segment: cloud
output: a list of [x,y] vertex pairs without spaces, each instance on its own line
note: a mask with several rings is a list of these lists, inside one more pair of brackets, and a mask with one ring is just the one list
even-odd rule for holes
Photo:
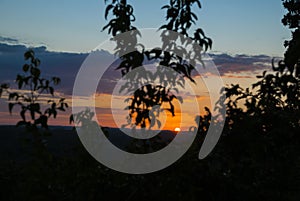
[[245,55],[243,54],[239,55],[235,55],[233,56],[228,54],[222,53],[224,54],[210,54],[220,73],[222,75],[234,73],[251,72],[255,72],[253,73],[263,70],[271,70],[271,63],[272,59],[270,56],[264,55]]
[[[82,64],[89,55],[88,53],[78,53],[54,52],[47,50],[46,46],[41,46],[39,47],[32,47],[36,55],[41,61],[41,66],[43,77],[49,78],[53,76],[59,76],[63,82],[56,88],[64,96],[70,100],[73,89],[74,82],[78,72]],[[210,55],[223,77],[230,78],[229,81],[236,79],[241,79],[240,82],[249,79],[258,71],[265,69],[271,69],[270,65],[272,58],[266,55],[258,55],[254,56],[248,55],[211,54]],[[17,74],[22,74],[22,67],[25,62],[23,54],[29,48],[24,45],[14,45],[0,42],[0,83],[8,82],[16,88],[13,84]],[[111,105],[106,99],[105,94],[112,94],[113,91],[117,82],[121,77],[121,72],[116,70],[119,61],[117,59],[105,72],[98,86],[97,94],[101,94],[101,104],[97,106],[98,115],[107,117],[111,115],[111,109],[106,107]],[[198,88],[197,95],[198,102],[201,103],[200,108],[206,105],[210,105],[207,89],[200,84],[199,84],[194,88]],[[100,59],[99,68],[107,68],[104,64],[116,58],[111,54],[103,50],[99,50]],[[10,120],[5,120],[7,113],[0,113],[1,123],[14,122],[19,118],[18,114],[12,116]],[[0,98],[0,107],[1,111],[8,111],[6,100]],[[185,100],[192,96],[190,92],[185,90],[178,93],[185,98]],[[64,120],[55,120],[55,123],[61,124],[59,121],[67,123],[67,115],[70,111],[65,114],[66,116]],[[4,41],[8,42],[10,38],[0,37],[0,41]],[[109,121],[103,123],[113,126],[115,122]],[[17,42],[17,40],[11,39],[11,42]],[[189,100],[184,102],[189,105]],[[85,103],[84,99],[81,100]]]
[[3,43],[15,44],[19,43],[19,40],[17,39],[12,38],[8,37],[0,36],[0,42]]
[[[77,53],[55,52],[49,51],[44,45],[39,47],[31,47],[35,52],[37,57],[41,60],[41,67],[43,75],[47,78],[54,76],[58,76],[61,78],[62,82],[58,89],[59,91],[68,95],[72,94],[74,82],[77,74],[82,64],[88,56],[88,53]],[[270,65],[272,58],[266,55],[257,55],[253,56],[249,55],[233,55],[225,54],[209,54],[218,68],[222,76],[242,73],[247,72],[253,73],[265,69],[271,69]],[[28,48],[24,45],[19,45],[5,44],[0,42],[0,83],[7,82],[13,83],[18,73],[22,73],[22,67],[25,62],[23,55]],[[105,72],[98,86],[98,93],[111,94],[117,82],[121,77],[121,73],[122,72],[115,70],[118,63],[117,59]],[[103,50],[98,50],[99,52],[101,64],[98,62],[99,68],[108,68],[103,64],[116,58],[111,54]],[[16,42],[19,40],[5,37],[0,37],[0,41],[12,41]]]
[[[67,94],[72,94],[74,82],[77,74],[82,64],[88,55],[87,53],[76,53],[54,52],[48,51],[44,45],[39,47],[31,47],[35,52],[36,57],[41,60],[41,69],[44,77],[49,78],[56,76],[60,77],[62,81],[60,87],[59,85],[59,90]],[[0,83],[7,82],[13,84],[17,74],[22,74],[22,66],[28,62],[24,60],[24,54],[29,48],[24,45],[12,45],[0,43]],[[110,70],[110,73],[105,73],[109,75],[106,79],[109,83],[118,72],[111,72],[114,70]],[[104,51],[100,51],[100,55],[102,55],[104,60],[108,57],[112,57],[114,56]],[[104,84],[111,87],[111,84]],[[101,64],[98,65],[101,67]],[[107,90],[107,86],[105,89]]]
[[244,75],[235,75],[237,74],[233,75],[235,74],[229,74],[231,75],[226,75],[227,78],[244,79],[252,79],[253,77],[254,76]]

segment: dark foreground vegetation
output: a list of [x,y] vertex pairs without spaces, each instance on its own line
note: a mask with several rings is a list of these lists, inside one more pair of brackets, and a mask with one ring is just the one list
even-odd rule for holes
[[[205,160],[199,160],[198,155],[201,143],[206,133],[200,133],[189,151],[177,162],[164,170],[154,173],[143,175],[130,175],[117,172],[107,168],[96,161],[87,153],[77,138],[75,131],[69,130],[65,131],[61,128],[53,130],[53,136],[48,137],[50,146],[42,147],[36,146],[30,134],[15,128],[6,128],[7,132],[17,131],[19,135],[17,144],[8,146],[24,147],[15,151],[22,157],[15,161],[3,156],[0,167],[1,200],[102,200],[106,199],[115,200],[161,200],[165,199],[176,200],[289,200],[299,200],[300,192],[300,150],[299,127],[293,127],[284,112],[269,119],[274,123],[265,132],[261,127],[265,119],[249,115],[244,112],[240,112],[234,118],[240,118],[239,123],[232,126],[227,126],[218,144],[212,153]],[[5,150],[1,149],[1,156],[5,155]],[[210,121],[204,117],[201,122]],[[30,140],[22,142],[26,138]]]
[[[133,175],[123,174],[106,168],[92,158],[78,142],[60,154],[44,145],[40,138],[33,135],[24,145],[32,148],[19,150],[29,158],[25,160],[0,160],[0,172],[1,200],[28,200],[32,201],[53,200],[149,200],[194,200],[213,201],[218,200],[243,201],[250,200],[295,201],[300,199],[300,90],[300,62],[299,58],[300,42],[299,17],[300,3],[296,1],[283,1],[285,7],[289,12],[283,19],[283,23],[292,30],[292,40],[284,42],[287,50],[282,61],[277,64],[273,63],[273,72],[264,72],[253,85],[251,89],[243,89],[238,85],[232,85],[223,90],[226,106],[226,123],[221,137],[217,145],[211,154],[203,160],[198,160],[198,154],[208,128],[211,123],[211,113],[207,109],[207,114],[201,117],[197,137],[189,151],[179,160],[169,167],[161,171],[144,175]],[[60,108],[56,104],[36,119],[33,114],[31,123],[27,123],[23,117],[21,124],[27,126],[30,134],[37,133],[37,124],[47,129],[47,119]],[[128,31],[127,29],[119,29],[117,22],[122,19],[124,12],[116,12],[127,3],[122,0],[121,4],[114,0],[108,11],[115,7],[116,19],[110,23],[106,28],[110,27],[113,34]],[[176,3],[182,1],[170,1],[175,5],[167,6],[170,23],[160,28],[171,30],[176,20]],[[185,21],[179,20],[176,29],[183,31],[190,26],[189,20]],[[39,113],[38,106],[27,108],[30,113]],[[129,21],[132,17],[132,9],[128,7],[129,30],[133,29]],[[34,70],[32,74],[37,79],[40,75],[40,71]],[[145,128],[144,120],[134,122],[138,125]],[[204,37],[206,46],[210,46],[211,41]],[[54,130],[51,137],[55,137],[59,130]],[[71,131],[65,135],[74,135],[76,140],[76,134]],[[7,85],[2,85],[1,91],[7,89]],[[12,129],[8,129],[6,134],[10,133]],[[27,104],[36,104],[29,101]],[[6,144],[2,146],[15,146]],[[186,11],[184,6],[181,11]],[[195,3],[199,1],[187,1]],[[24,70],[28,71],[27,66]]]

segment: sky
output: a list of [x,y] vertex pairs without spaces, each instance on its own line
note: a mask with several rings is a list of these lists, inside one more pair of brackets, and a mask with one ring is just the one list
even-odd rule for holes
[[[105,41],[109,39],[109,35],[105,32],[101,32],[103,26],[107,23],[104,19],[104,0],[54,0],[50,1],[42,0],[0,0],[0,83],[5,82],[13,83],[16,74],[20,72],[21,67],[24,63],[23,54],[28,46],[39,47],[35,49],[37,57],[41,59],[44,72],[46,76],[57,75],[62,78],[62,84],[57,90],[71,103],[74,80],[83,61],[91,51]],[[284,52],[283,41],[290,38],[290,31],[281,24],[281,19],[285,13],[281,0],[201,0],[202,9],[193,9],[200,19],[195,26],[203,28],[207,36],[213,39],[213,46],[210,52],[225,84],[238,83],[246,87],[251,87],[251,83],[255,82],[255,76],[265,70],[270,70],[272,57],[282,57]],[[139,28],[157,28],[164,23],[164,12],[160,9],[169,0],[127,0],[134,6],[136,19],[133,25]],[[115,122],[106,119],[111,116],[111,96],[107,91],[101,91],[97,108],[105,126],[115,126]],[[15,124],[19,117],[16,109],[12,116],[8,116],[7,101],[3,97],[0,101],[0,124]],[[102,89],[111,89],[116,83],[110,83],[121,73],[112,69],[102,83]],[[50,121],[52,125],[68,125],[68,116],[71,111],[60,115],[58,119]],[[208,90],[198,87],[202,90],[198,101],[201,108],[210,104],[208,95],[202,94]],[[190,110],[186,115],[190,122],[194,122],[195,115]],[[114,56],[106,52],[101,52],[102,58],[106,59]],[[178,127],[178,118],[172,121]],[[189,100],[189,94],[185,93],[184,97]],[[167,129],[174,129],[171,124]],[[115,109],[121,111],[120,107]],[[175,111],[179,114],[182,111]],[[189,125],[184,125],[186,129]]]
[[[40,45],[45,45],[51,50],[69,52],[89,52],[101,43],[109,38],[106,32],[101,32],[102,27],[105,25],[104,14],[105,7],[104,0],[54,0],[50,1],[42,0],[0,0],[0,23],[1,25],[0,36],[15,39],[22,43],[35,46]],[[202,9],[194,9],[195,13],[200,17],[197,26],[203,28],[208,36],[212,38],[214,42],[212,51],[233,54],[248,54],[252,55],[265,54],[272,56],[280,56],[284,53],[283,40],[290,38],[290,33],[281,23],[281,19],[285,11],[280,0],[212,0],[202,0]],[[162,0],[128,0],[134,7],[137,20],[134,25],[140,28],[156,28],[163,24],[164,18],[164,11],[159,9],[168,1]]]
[[[91,102],[95,99],[97,115],[100,125],[111,127],[121,127],[121,125],[126,123],[126,113],[124,100],[130,96],[112,96],[113,91],[119,92],[118,87],[122,86],[122,81],[120,84],[121,75],[120,71],[115,70],[117,66],[112,64],[102,77],[99,83],[97,93],[92,92],[88,95],[73,97],[80,102],[79,106],[84,108],[91,105]],[[89,58],[87,53],[74,53],[52,52],[43,47],[33,48],[36,55],[41,61],[42,77],[48,79],[53,76],[57,76],[61,78],[61,84],[55,88],[57,93],[55,95],[56,98],[64,97],[69,104],[72,105],[72,93],[76,76],[86,58]],[[207,63],[205,69],[209,69],[211,64],[215,64],[225,84],[239,83],[242,87],[251,87],[251,83],[254,83],[256,75],[265,70],[270,70],[271,57],[266,55],[254,56],[240,55],[218,54],[210,54],[213,63]],[[218,100],[219,90],[209,90],[201,78],[196,75],[192,77],[196,81],[196,85],[190,83],[194,90],[188,90],[188,88],[180,89],[177,94],[183,98],[182,111],[177,105],[175,112],[176,114],[174,118],[167,111],[166,116],[162,116],[162,122],[166,122],[164,129],[174,130],[177,126],[187,129],[195,123],[195,115],[199,114],[195,108],[195,102],[192,102],[194,96],[196,97],[200,114],[204,114],[204,107],[211,107],[210,97],[214,97]],[[22,69],[23,63],[29,63],[24,61],[23,55],[27,48],[23,45],[9,45],[0,43],[0,83],[11,83],[11,92],[17,91],[23,93],[28,93],[28,91],[16,90],[16,85],[14,82],[17,74],[23,74]],[[12,115],[9,115],[8,106],[7,95],[4,93],[0,99],[0,124],[16,124],[20,119],[18,106],[15,106]],[[106,64],[110,65],[112,60],[116,58],[111,54],[102,50],[94,52],[97,56],[97,60],[93,62],[97,68],[105,68]],[[60,112],[57,119],[50,119],[49,125],[69,125],[69,116],[72,110],[70,108],[64,113]],[[207,82],[211,88],[218,78],[215,74],[207,74],[204,69],[200,66],[200,73]],[[96,80],[88,76],[86,81],[80,83],[88,83],[92,80]],[[184,116],[185,123],[181,126],[179,125],[182,116]],[[90,93],[86,88],[83,92]],[[116,114],[115,118],[112,118],[112,114]],[[48,100],[49,95],[43,98]],[[48,104],[42,104],[44,108]]]

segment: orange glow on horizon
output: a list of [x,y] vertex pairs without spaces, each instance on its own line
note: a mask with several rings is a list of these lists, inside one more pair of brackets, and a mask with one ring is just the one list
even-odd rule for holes
[[175,132],[180,132],[181,130],[181,129],[177,127],[177,128],[174,129]]

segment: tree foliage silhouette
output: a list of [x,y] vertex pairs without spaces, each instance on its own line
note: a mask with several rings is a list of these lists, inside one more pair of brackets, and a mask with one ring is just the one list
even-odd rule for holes
[[[65,98],[58,98],[58,101],[55,100],[54,91],[55,93],[54,86],[58,85],[62,81],[57,77],[52,77],[51,79],[47,79],[42,77],[42,73],[40,67],[41,61],[35,57],[35,54],[33,50],[27,50],[24,55],[25,60],[29,60],[29,63],[24,64],[22,69],[24,74],[18,74],[16,78],[16,83],[18,87],[18,90],[14,90],[9,88],[8,84],[3,84],[1,87],[1,94],[4,90],[8,95],[8,100],[9,112],[12,113],[14,106],[20,106],[21,108],[20,114],[21,120],[17,124],[17,126],[27,126],[25,127],[34,132],[39,124],[43,128],[48,129],[48,120],[52,115],[55,119],[57,115],[57,111],[65,111],[66,108],[68,108],[68,104],[64,102]],[[42,96],[46,94],[50,94],[53,98],[49,98],[49,100],[44,100]],[[43,104],[49,105],[43,111]]]
[[291,29],[292,35],[292,39],[290,40],[285,40],[284,45],[287,49],[284,55],[284,60],[283,60],[278,63],[278,67],[273,66],[274,70],[282,72],[286,69],[292,74],[293,74],[297,77],[300,77],[300,56],[299,52],[300,46],[300,21],[299,17],[300,13],[300,2],[297,0],[283,0],[283,5],[288,11],[288,13],[283,17],[282,22],[282,23],[290,29]]
[[[200,0],[171,0],[169,4],[161,8],[167,10],[166,15],[167,24],[163,25],[159,28],[162,32],[161,35],[162,43],[161,47],[158,47],[151,50],[145,50],[143,44],[138,43],[138,36],[142,37],[138,29],[131,24],[136,20],[133,11],[133,7],[124,0],[113,0],[106,6],[105,16],[106,20],[110,12],[114,16],[102,30],[108,29],[108,33],[113,35],[116,43],[115,54],[119,57],[121,61],[117,69],[121,71],[123,77],[127,82],[121,89],[121,91],[134,94],[127,101],[129,105],[126,109],[129,111],[128,124],[124,125],[133,127],[140,126],[142,129],[147,127],[151,128],[157,124],[159,128],[161,123],[157,118],[162,110],[167,110],[175,117],[175,111],[174,102],[177,98],[181,103],[183,98],[175,96],[174,92],[178,92],[178,86],[184,87],[186,78],[193,82],[192,72],[195,68],[196,62],[202,62],[201,53],[212,47],[212,40],[204,35],[203,29],[196,29],[192,38],[188,34],[191,27],[197,19],[196,14],[192,12],[193,5],[196,4],[201,8]],[[155,74],[144,67],[145,60],[150,61],[155,61],[157,65]],[[152,80],[158,80],[165,85],[145,84]],[[188,45],[194,46],[193,52],[185,50]],[[170,107],[162,108],[163,103],[167,103]],[[140,71],[133,72],[137,67]],[[173,33],[183,34],[180,36]],[[180,45],[176,44],[179,40]],[[126,32],[126,36],[122,35]],[[172,69],[173,71],[167,70]]]
[[[231,87],[227,87],[223,92],[227,97],[226,112],[227,110],[227,117],[226,121],[230,125],[236,124],[243,119],[245,115],[249,116],[253,116],[257,118],[257,122],[262,130],[266,132],[272,130],[272,127],[276,126],[275,119],[282,119],[282,124],[284,121],[289,128],[299,128],[300,115],[299,111],[300,101],[300,84],[299,67],[300,56],[299,52],[300,46],[299,29],[300,1],[289,0],[283,1],[283,5],[289,12],[283,17],[282,22],[284,25],[289,27],[292,31],[292,39],[289,41],[285,41],[284,45],[287,49],[284,55],[284,59],[279,61],[277,67],[274,63],[274,58],[272,62],[275,73],[268,73],[265,70],[262,75],[256,76],[260,80],[252,85],[252,89],[243,89],[238,85],[232,85]],[[244,103],[245,109],[244,109],[239,106]]]
[[[90,157],[86,151],[82,151],[82,157],[77,157],[73,160],[68,158],[44,161],[35,164],[31,163],[19,166],[13,165],[1,165],[0,180],[6,200],[20,200],[24,199],[35,200],[97,200],[107,196],[112,200],[163,200],[203,200],[207,201],[224,200],[250,200],[295,201],[299,200],[300,169],[299,102],[299,77],[296,72],[297,64],[290,71],[285,61],[286,57],[274,68],[275,72],[270,73],[264,72],[253,85],[255,90],[242,88],[235,83],[220,92],[226,95],[226,123],[221,139],[213,152],[204,160],[198,160],[199,147],[204,138],[210,124],[215,122],[211,121],[212,113],[206,108],[206,114],[199,117],[200,126],[198,135],[193,147],[178,161],[167,169],[155,173],[143,175],[134,175],[120,174],[113,170],[109,170]],[[91,122],[94,114],[87,110],[77,115],[74,120],[89,126],[85,121]],[[298,1],[283,1],[291,4],[288,9],[300,8],[296,6]],[[126,19],[134,20],[133,13],[130,8],[125,14],[132,17]],[[299,19],[299,11],[297,15],[292,14],[287,19]],[[3,83],[0,92],[5,91],[9,88]],[[114,0],[110,10],[120,2]],[[163,51],[159,52],[162,58],[164,57]],[[295,44],[300,42],[293,37]],[[129,72],[132,66],[129,61]],[[124,56],[122,62],[128,58]],[[122,33],[117,28],[117,33]],[[297,50],[293,53],[297,56]],[[7,162],[1,159],[1,163]],[[150,53],[155,56],[155,52]]]
[[[274,72],[269,73],[266,71],[257,77],[258,81],[252,84],[252,88],[243,89],[239,84],[233,84],[223,89],[221,93],[225,95],[226,106],[226,121],[222,136],[216,148],[210,156],[211,158],[209,169],[213,168],[212,172],[214,173],[221,171],[225,174],[222,177],[223,182],[229,182],[232,187],[231,190],[237,192],[232,196],[237,200],[244,200],[246,196],[251,200],[295,200],[299,198],[299,188],[298,188],[300,176],[299,171],[300,166],[299,153],[300,138],[299,134],[300,128],[300,82],[298,70],[299,68],[299,39],[298,37],[300,13],[299,1],[283,1],[283,5],[289,12],[284,17],[282,21],[284,25],[288,25],[292,30],[292,39],[285,43],[286,50],[283,60],[279,61],[277,66],[272,61]],[[208,118],[210,114],[209,112],[205,115],[200,117],[198,142],[201,143],[206,134],[207,125],[211,124]]]

